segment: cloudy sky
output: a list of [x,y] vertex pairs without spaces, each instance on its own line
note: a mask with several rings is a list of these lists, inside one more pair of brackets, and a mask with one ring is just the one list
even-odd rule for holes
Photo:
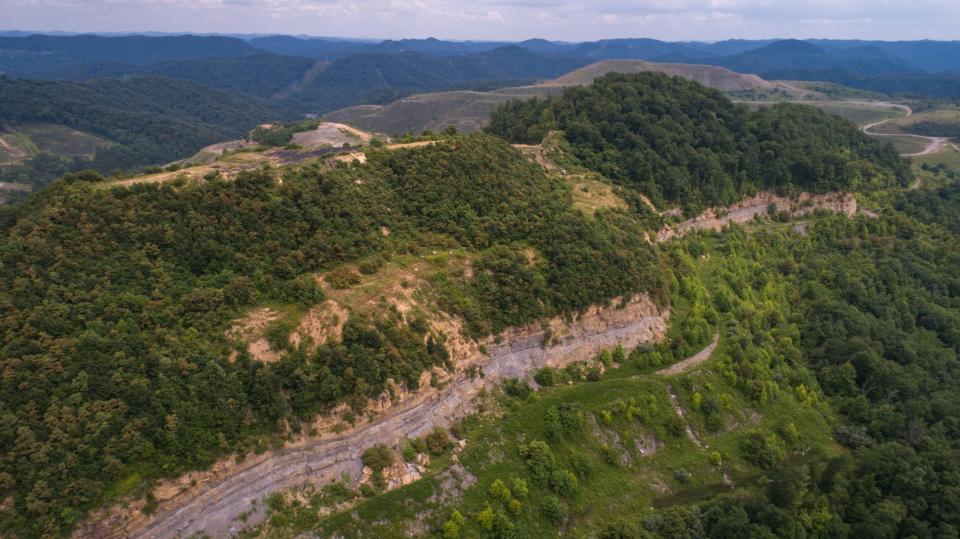
[[533,37],[570,41],[617,37],[650,37],[669,40],[717,40],[729,38],[810,37],[891,39],[960,39],[960,0],[528,0],[0,0],[0,29],[86,31],[155,31],[237,33],[276,33],[375,38],[434,37],[449,39],[497,39],[518,40]]

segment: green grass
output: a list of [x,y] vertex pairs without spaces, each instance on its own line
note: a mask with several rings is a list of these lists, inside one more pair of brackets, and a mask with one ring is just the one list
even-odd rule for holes
[[879,121],[904,116],[904,111],[887,107],[839,101],[830,101],[812,104],[826,112],[842,117],[858,125],[862,126]]
[[16,162],[36,154],[37,152],[36,148],[27,137],[19,133],[14,132],[10,133],[0,133],[0,164],[7,164]]
[[904,135],[887,135],[883,136],[872,136],[882,143],[891,143],[897,151],[902,154],[912,154],[921,152],[930,144],[928,139]]
[[933,109],[916,112],[909,117],[900,118],[883,126],[883,132],[900,133],[909,133],[930,136],[944,136],[955,137],[960,136],[960,107],[952,106],[941,106]]
[[870,99],[877,100],[886,99],[885,95],[873,92],[858,89],[827,82],[811,81],[787,81],[791,86],[819,94],[831,99]]
[[[322,536],[381,537],[435,536],[455,509],[467,519],[463,537],[478,537],[484,534],[476,516],[488,506],[502,513],[527,537],[595,536],[611,523],[648,514],[658,509],[701,502],[719,493],[748,491],[764,473],[742,449],[747,433],[756,432],[771,440],[789,459],[802,460],[808,455],[834,455],[844,451],[830,438],[833,418],[828,407],[814,398],[798,399],[803,394],[789,383],[768,385],[763,399],[750,399],[733,382],[730,358],[739,352],[724,337],[710,360],[686,373],[667,378],[655,374],[656,366],[647,366],[646,356],[662,353],[666,344],[648,352],[633,353],[621,367],[608,370],[598,382],[583,382],[542,389],[525,398],[510,397],[498,391],[487,396],[479,405],[480,413],[464,421],[458,430],[468,443],[462,452],[435,459],[424,478],[404,487],[368,498],[326,517],[316,516],[320,506],[287,504],[273,511],[284,515],[244,536],[253,537],[293,537],[308,531]],[[710,234],[686,240],[673,253],[683,274],[675,286],[672,322],[667,341],[674,342],[699,324],[687,323],[710,315],[711,291],[723,288],[728,271],[752,261],[735,257],[732,267],[720,252],[722,241]],[[570,516],[561,526],[549,521],[544,510],[545,500],[552,495],[549,486],[537,482],[519,448],[533,440],[547,440],[558,469],[576,471],[590,467],[592,474],[577,473],[579,485],[575,494],[562,497]],[[509,512],[507,503],[490,495],[490,485],[499,478],[509,487],[517,477],[526,481],[530,491],[517,514]],[[580,429],[555,437],[546,419],[552,411],[569,405],[580,411]],[[767,287],[762,292],[750,290],[743,296],[759,308],[771,301],[787,301],[782,289]],[[450,470],[455,458],[473,481],[468,489],[451,489]],[[661,446],[654,454],[642,455],[639,447],[655,438]],[[740,326],[727,314],[719,324],[727,333]],[[674,392],[684,417],[675,414],[669,391]],[[790,226],[774,223],[770,229],[783,233]],[[706,404],[719,411],[707,416]],[[782,433],[798,432],[798,440]],[[696,442],[686,432],[688,426],[694,433]]]
[[[801,434],[802,445],[833,453],[839,451],[829,438],[830,428],[822,409],[801,405],[787,392],[761,407],[746,401],[717,374],[706,368],[670,381],[693,427],[698,433],[705,447],[697,447],[676,424],[667,389],[668,381],[655,377],[616,377],[540,391],[530,400],[503,399],[502,406],[508,410],[501,419],[491,415],[475,421],[466,436],[468,446],[457,459],[476,480],[458,499],[441,502],[437,499],[445,493],[442,471],[451,460],[449,455],[433,467],[432,475],[407,486],[364,500],[350,509],[321,520],[306,519],[294,509],[284,521],[308,524],[304,528],[293,525],[270,529],[268,537],[291,537],[310,528],[322,536],[365,537],[406,537],[414,533],[428,535],[441,526],[455,508],[467,518],[468,538],[481,531],[475,517],[487,504],[508,513],[503,502],[491,498],[488,489],[497,478],[510,485],[514,478],[525,478],[530,488],[520,513],[509,518],[528,537],[568,536],[594,536],[608,523],[648,513],[653,509],[698,502],[718,493],[736,490],[724,482],[723,471],[737,485],[748,485],[763,473],[741,457],[741,436],[746,428],[772,433],[792,422]],[[531,439],[549,440],[543,420],[550,408],[566,404],[579,405],[584,417],[582,430],[549,445],[559,467],[574,470],[577,459],[588,461],[594,471],[589,477],[580,477],[577,494],[565,500],[572,518],[560,529],[545,518],[541,503],[551,492],[533,481],[518,448]],[[692,404],[695,391],[724,398],[730,411],[724,429],[714,434],[707,431],[703,418]],[[648,419],[629,419],[620,413],[608,423],[602,419],[604,411],[610,411],[633,398],[641,409],[653,410]],[[664,444],[654,455],[640,456],[634,442],[653,435]],[[604,456],[604,444],[629,454],[630,463],[611,465]],[[710,461],[713,452],[721,454],[721,467]]]
[[[882,106],[844,101],[810,101],[802,104],[816,107],[826,112],[846,119],[860,126],[887,119],[897,118],[903,116],[904,112],[898,109]],[[780,99],[766,103],[750,103],[749,106],[754,109],[773,105],[784,100]]]
[[932,188],[941,186],[955,180],[950,176],[960,176],[960,152],[951,146],[947,146],[944,150],[930,155],[918,156],[910,158],[913,168],[918,180],[914,187]]

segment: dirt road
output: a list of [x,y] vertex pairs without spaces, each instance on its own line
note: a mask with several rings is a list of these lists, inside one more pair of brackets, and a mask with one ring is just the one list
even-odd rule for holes
[[[896,118],[891,118],[866,124],[862,129],[864,133],[876,137],[906,137],[924,140],[928,142],[927,146],[919,152],[902,154],[900,156],[907,157],[929,155],[941,151],[944,147],[948,145],[960,151],[956,145],[950,141],[950,137],[934,137],[912,134],[907,134],[879,133],[872,131],[874,128],[894,120]],[[871,104],[888,106],[892,108],[898,108],[905,111],[905,117],[909,117],[913,114],[913,110],[909,106],[884,102],[876,102]]]
[[680,374],[704,362],[709,359],[719,343],[719,333],[715,333],[711,343],[694,355],[663,369],[656,372],[657,375],[664,376],[671,376]]

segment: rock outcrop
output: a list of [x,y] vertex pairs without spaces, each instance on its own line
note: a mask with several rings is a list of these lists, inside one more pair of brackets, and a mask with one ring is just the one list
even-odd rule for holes
[[[77,537],[102,537],[170,538],[204,532],[212,537],[225,537],[263,518],[262,499],[269,493],[310,482],[322,485],[348,474],[358,482],[362,477],[361,455],[364,449],[379,443],[394,445],[403,438],[421,436],[473,411],[474,398],[481,390],[490,388],[508,378],[524,378],[543,366],[559,366],[592,358],[602,350],[621,345],[627,348],[662,339],[666,332],[669,310],[660,308],[647,296],[641,295],[615,306],[596,306],[568,321],[557,318],[544,323],[509,330],[495,338],[484,339],[479,346],[461,348],[460,354],[473,357],[454,357],[454,362],[460,367],[449,383],[438,389],[425,386],[420,391],[408,394],[390,406],[378,417],[338,434],[329,430],[317,436],[304,438],[261,455],[248,455],[238,464],[235,458],[223,460],[208,470],[185,475],[156,489],[154,495],[159,503],[157,511],[148,517],[138,510],[143,502],[132,502],[125,508],[116,507],[102,511],[78,529]],[[469,376],[467,366],[480,366],[484,376]],[[238,520],[242,513],[247,513],[245,523]],[[479,353],[485,347],[488,354]]]
[[843,214],[851,217],[857,213],[858,205],[854,195],[847,193],[830,193],[818,195],[803,193],[795,197],[786,197],[767,192],[762,192],[755,196],[746,198],[740,202],[726,208],[710,208],[694,218],[672,225],[666,225],[657,234],[657,242],[663,242],[696,230],[705,230],[710,229],[719,231],[724,226],[731,223],[743,223],[752,220],[757,215],[766,215],[772,207],[796,217],[811,213],[819,209]]

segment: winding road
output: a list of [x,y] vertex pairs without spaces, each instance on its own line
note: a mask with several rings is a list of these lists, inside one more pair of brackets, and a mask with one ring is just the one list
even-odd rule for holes
[[[865,134],[876,137],[907,137],[920,139],[928,141],[927,145],[921,152],[901,154],[904,157],[920,156],[933,154],[938,152],[948,145],[959,151],[957,145],[951,142],[949,137],[933,137],[921,135],[902,133],[878,133],[871,130],[876,127],[892,121],[897,118],[890,118],[866,124],[862,129]],[[863,103],[868,104],[900,109],[905,112],[905,118],[910,116],[914,113],[910,107],[905,105],[886,102]]]

